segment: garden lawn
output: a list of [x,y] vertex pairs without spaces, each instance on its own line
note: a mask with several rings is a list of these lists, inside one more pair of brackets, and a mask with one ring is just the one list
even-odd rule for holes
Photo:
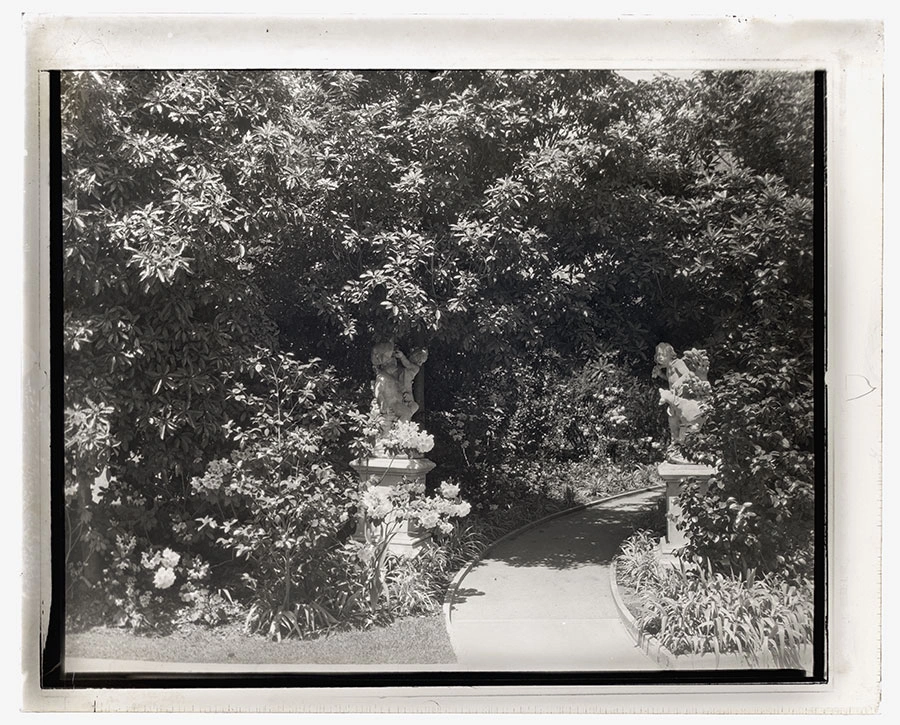
[[391,664],[454,664],[456,659],[445,628],[443,615],[401,619],[388,626],[369,629],[337,632],[308,640],[293,640],[273,641],[261,636],[246,634],[237,623],[213,628],[189,627],[167,635],[139,635],[123,629],[99,628],[66,635],[66,657],[173,662],[204,662],[228,664],[351,664],[368,665]]

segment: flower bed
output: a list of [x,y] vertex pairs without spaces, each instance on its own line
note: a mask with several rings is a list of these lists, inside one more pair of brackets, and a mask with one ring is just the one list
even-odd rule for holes
[[614,570],[617,596],[628,627],[642,646],[654,650],[658,659],[666,666],[691,668],[732,666],[802,668],[811,671],[812,611],[812,585],[807,580],[794,584],[775,576],[755,577],[751,571],[744,576],[729,576],[678,560],[671,566],[661,564],[655,537],[645,532],[639,532],[624,542]]

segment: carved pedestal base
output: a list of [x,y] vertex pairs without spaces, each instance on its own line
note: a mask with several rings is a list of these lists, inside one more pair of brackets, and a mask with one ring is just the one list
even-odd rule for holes
[[698,482],[702,492],[706,490],[710,477],[716,473],[716,468],[695,464],[675,464],[666,462],[659,465],[657,469],[660,477],[666,483],[666,508],[667,530],[666,536],[660,540],[660,550],[664,559],[671,558],[673,552],[687,544],[688,540],[683,530],[678,529],[682,513],[678,498],[684,483],[692,479]]
[[[427,474],[435,467],[436,463],[424,458],[408,459],[371,457],[354,461],[350,464],[358,473],[362,482],[368,482],[373,475],[377,479],[370,484],[387,489],[399,485],[404,478],[424,482]],[[416,556],[419,551],[431,538],[431,532],[414,526],[408,522],[400,522],[399,530],[393,537],[388,547],[391,552],[406,556]],[[366,527],[372,525],[366,522],[364,514],[360,513],[354,538],[359,541],[366,541]]]

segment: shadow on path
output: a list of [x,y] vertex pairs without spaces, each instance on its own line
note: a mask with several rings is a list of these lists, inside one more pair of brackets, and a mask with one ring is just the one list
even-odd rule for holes
[[615,509],[607,508],[608,504],[601,504],[545,522],[503,542],[489,552],[482,562],[495,561],[515,567],[527,567],[542,566],[554,569],[563,569],[594,565],[609,565],[618,553],[621,543],[637,529],[649,524],[649,516],[656,510],[659,494],[650,494],[645,500],[631,501],[618,505]]
[[524,670],[617,671],[655,669],[659,666],[638,648],[622,624],[609,586],[610,565],[622,542],[637,528],[647,526],[662,494],[660,490],[636,492],[550,519],[500,542],[459,580],[459,589],[450,594],[447,625],[458,663],[466,667],[499,670]]
[[456,606],[466,603],[471,598],[484,597],[486,592],[470,587],[460,587],[455,590],[453,599]]

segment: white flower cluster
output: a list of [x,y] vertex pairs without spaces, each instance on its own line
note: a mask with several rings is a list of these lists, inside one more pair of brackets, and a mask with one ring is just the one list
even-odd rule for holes
[[173,570],[165,567],[160,567],[156,572],[154,576],[154,586],[159,589],[166,589],[173,585],[176,578]]
[[418,518],[419,525],[423,528],[428,529],[432,529],[438,526],[440,522],[440,514],[435,510],[429,510],[422,513]]
[[210,567],[209,563],[198,559],[191,567],[188,571],[188,579],[195,581],[202,581],[209,577]]
[[146,551],[142,553],[141,561],[143,566],[148,569],[157,569],[154,576],[154,586],[159,589],[166,589],[174,584],[176,577],[174,569],[179,563],[181,559],[180,555],[168,548],[160,552],[156,552],[150,557]]
[[432,450],[434,446],[434,437],[423,430],[413,421],[398,421],[392,427],[387,434],[379,443],[387,452],[395,454],[404,453],[408,454],[413,453],[424,454]]
[[612,423],[616,425],[621,425],[627,422],[628,419],[625,414],[624,406],[618,406],[608,411],[606,417]]
[[209,463],[204,476],[191,478],[191,488],[196,492],[201,492],[205,489],[211,491],[220,489],[233,469],[232,465],[226,460],[219,459]]
[[459,485],[451,484],[447,482],[442,482],[440,488],[440,492],[443,497],[451,499],[456,498],[459,494]]
[[369,484],[362,492],[359,501],[360,507],[369,521],[396,525],[405,520],[414,522],[423,529],[438,529],[447,534],[454,528],[450,519],[464,517],[470,513],[471,505],[467,502],[459,499],[459,485],[443,482],[437,492],[429,497],[425,495],[426,486],[422,479],[405,480],[401,485],[386,487]]
[[382,520],[388,516],[394,508],[394,506],[391,496],[391,492],[380,487],[372,486],[363,492],[360,498],[360,505],[369,519]]
[[152,557],[146,552],[142,553],[142,564],[145,568],[152,569],[160,565],[172,569],[179,564],[181,558],[179,554],[166,547],[163,551],[154,553]]
[[448,533],[453,530],[452,518],[461,518],[469,514],[472,506],[467,502],[459,499],[459,485],[443,482],[440,487],[437,495],[421,500],[414,515],[422,528],[429,529],[439,528],[443,533]]

